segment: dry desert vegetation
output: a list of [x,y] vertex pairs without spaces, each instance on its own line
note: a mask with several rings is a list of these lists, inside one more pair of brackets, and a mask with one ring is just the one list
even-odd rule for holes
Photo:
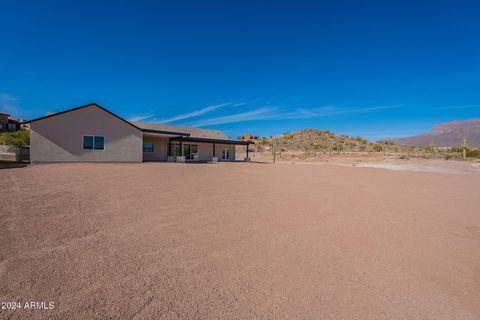
[[1,191],[0,208],[0,301],[54,301],[54,310],[0,310],[1,319],[436,319],[480,319],[480,175],[475,172],[451,173],[398,171],[358,166],[240,163],[198,164],[145,163],[141,164],[72,164],[34,165],[24,168],[0,170]]

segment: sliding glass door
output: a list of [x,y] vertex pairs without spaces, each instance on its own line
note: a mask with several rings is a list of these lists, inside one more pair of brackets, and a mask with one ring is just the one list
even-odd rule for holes
[[[186,160],[198,160],[199,158],[199,150],[198,145],[194,144],[189,144],[183,143],[183,156],[184,154]],[[180,143],[174,142],[176,143],[171,143],[171,147],[170,154],[174,156],[181,156],[182,154],[182,150],[180,147]]]
[[[170,152],[168,152],[169,155],[174,156],[181,156],[181,152],[180,145],[179,143],[171,143],[170,146]],[[167,143],[167,147],[168,149],[168,145]]]
[[183,144],[183,155],[184,155],[186,160],[190,160],[190,145],[188,144]]

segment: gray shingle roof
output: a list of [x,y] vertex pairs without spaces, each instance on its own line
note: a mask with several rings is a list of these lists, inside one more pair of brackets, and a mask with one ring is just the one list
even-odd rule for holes
[[216,130],[186,127],[152,123],[147,123],[141,122],[131,121],[129,122],[141,129],[164,131],[181,132],[190,134],[190,137],[200,138],[217,139],[222,139],[229,140],[228,136],[224,133],[220,131]]

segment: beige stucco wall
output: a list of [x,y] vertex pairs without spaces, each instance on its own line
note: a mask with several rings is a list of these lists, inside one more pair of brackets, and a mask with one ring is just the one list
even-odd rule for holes
[[166,145],[168,142],[168,138],[160,138],[154,137],[144,136],[143,140],[145,141],[143,142],[150,142],[154,144],[153,148],[154,152],[147,152],[143,153],[143,160],[146,161],[166,161],[167,159],[167,152]]
[[[216,157],[217,157],[219,161],[234,161],[235,159],[235,145],[220,144],[216,144]],[[199,143],[199,156],[200,160],[206,159],[210,160],[212,158],[213,150],[213,144],[207,143]],[[222,150],[224,149],[228,149],[229,151],[229,159],[225,160],[222,159]]]
[[[167,150],[168,138],[160,138],[145,136],[144,139],[145,142],[152,142],[154,145],[154,152],[149,152],[143,153],[143,157],[144,161],[167,161]],[[216,154],[220,162],[221,161],[235,161],[235,145],[216,144]],[[199,151],[199,161],[209,161],[212,159],[213,149],[213,144],[209,143],[185,142],[183,143],[188,144],[194,144],[198,145]],[[227,160],[222,160],[222,149],[228,149],[230,153],[229,156],[231,157]]]
[[[91,106],[31,123],[30,152],[31,163],[54,162],[142,162],[143,133],[139,130],[97,107]],[[99,135],[105,137],[105,150],[83,150],[83,135]]]

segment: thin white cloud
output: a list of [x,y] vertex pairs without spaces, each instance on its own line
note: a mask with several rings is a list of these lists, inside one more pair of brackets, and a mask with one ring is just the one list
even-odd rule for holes
[[480,105],[476,104],[478,105],[461,105],[447,106],[439,107],[439,109],[473,109],[480,108]]
[[156,123],[170,123],[195,117],[198,117],[214,111],[227,106],[232,107],[236,107],[244,105],[246,103],[236,103],[229,102],[216,105],[208,106],[198,110],[191,112],[174,116],[170,118],[158,118],[155,113],[151,111],[147,113],[139,114],[133,114],[126,118],[130,121],[144,121],[148,120],[149,122]]
[[243,103],[235,103],[229,106],[232,107],[236,107],[245,105],[247,103],[241,102]]
[[327,116],[339,114],[339,113],[341,109],[338,108],[334,106],[325,106],[323,107],[308,109],[300,108],[296,110],[298,114],[299,117],[314,117]]
[[142,121],[150,119],[154,117],[156,115],[152,112],[148,112],[150,113],[140,114],[135,114],[131,115],[128,117],[128,121]]
[[298,113],[306,117],[322,117],[340,115],[362,114],[367,113],[376,112],[384,110],[400,108],[400,105],[392,105],[390,106],[385,106],[363,107],[344,108],[333,106],[326,106],[318,108],[310,109],[302,109],[304,108],[297,109]]
[[[361,114],[377,112],[384,110],[393,109],[403,107],[400,105],[378,106],[368,107],[341,107],[329,105],[316,108],[298,108],[291,111],[286,111],[285,108],[274,106],[266,106],[244,112],[186,122],[182,122],[182,125],[196,127],[201,127],[222,124],[243,122],[247,121],[270,120],[281,120],[308,119],[333,116],[346,115]],[[141,121],[148,120],[155,123],[170,123],[202,116],[206,114],[211,113],[221,108],[226,107],[232,108],[249,104],[244,102],[235,103],[231,102],[224,103],[205,107],[201,109],[191,112],[164,119],[157,118],[154,113],[150,112],[145,114],[133,115],[128,119],[131,121]]]
[[225,116],[209,118],[183,124],[187,126],[199,127],[216,125],[221,124],[234,123],[247,121],[270,120],[282,120],[305,119],[342,115],[360,114],[376,112],[384,110],[402,107],[397,105],[393,106],[360,107],[352,108],[342,108],[334,106],[327,106],[316,108],[306,109],[308,108],[299,108],[292,111],[283,111],[282,108],[276,107],[263,107],[249,111]]
[[248,121],[252,121],[273,119],[279,115],[275,112],[279,109],[276,107],[263,107],[257,109],[245,112],[224,116],[195,121],[195,122],[188,123],[184,124],[193,127],[199,127],[215,125]]
[[12,95],[5,93],[0,93],[0,112],[3,112],[11,115],[15,117],[19,117],[18,100],[20,100],[16,97]]
[[[233,103],[229,102],[228,103],[224,103],[216,105],[208,106],[198,110],[192,112],[179,115],[170,118],[157,120],[154,122],[165,123],[169,123],[187,119],[204,115],[211,112],[226,106],[233,105],[231,104]],[[240,104],[235,104],[236,107]]]

